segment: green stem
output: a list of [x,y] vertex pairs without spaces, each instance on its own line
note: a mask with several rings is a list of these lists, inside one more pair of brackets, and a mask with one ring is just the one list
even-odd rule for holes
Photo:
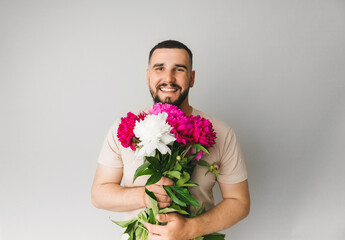
[[189,145],[187,149],[185,151],[183,155],[181,156],[182,158],[183,159],[187,153],[188,153],[192,146],[193,145]]

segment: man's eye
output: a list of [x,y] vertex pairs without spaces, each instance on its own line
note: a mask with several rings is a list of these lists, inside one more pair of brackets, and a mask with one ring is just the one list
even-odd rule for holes
[[184,69],[182,68],[177,68],[176,71],[179,71],[184,72]]
[[154,70],[158,71],[162,71],[164,69],[161,67],[159,67]]

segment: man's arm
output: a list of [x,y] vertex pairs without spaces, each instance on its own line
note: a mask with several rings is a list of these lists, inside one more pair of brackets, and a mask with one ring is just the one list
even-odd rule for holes
[[[99,164],[96,171],[92,188],[91,198],[92,202],[95,207],[112,211],[129,211],[150,206],[149,200],[145,193],[145,187],[124,187],[120,185],[123,174],[123,168],[110,168]],[[160,181],[155,184],[147,186],[146,187],[156,195],[159,206],[162,208],[170,206],[171,200],[162,187],[162,185],[173,185],[172,180],[163,177]]]
[[227,184],[219,183],[221,191],[223,196],[223,200],[213,208],[199,216],[191,218],[185,218],[177,214],[164,214],[158,215],[158,220],[161,222],[167,222],[167,225],[162,226],[160,225],[145,224],[146,228],[150,231],[149,239],[152,240],[174,240],[172,239],[186,240],[223,230],[232,226],[244,218],[249,214],[250,206],[250,200],[247,180],[240,183],[234,184]]

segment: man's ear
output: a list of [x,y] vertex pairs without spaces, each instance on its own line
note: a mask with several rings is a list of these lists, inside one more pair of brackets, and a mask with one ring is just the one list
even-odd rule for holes
[[190,82],[189,87],[191,87],[191,89],[194,85],[195,77],[195,72],[194,69],[191,73]]

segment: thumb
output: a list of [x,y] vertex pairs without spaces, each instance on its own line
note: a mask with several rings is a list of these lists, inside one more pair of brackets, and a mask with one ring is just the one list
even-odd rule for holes
[[158,214],[157,216],[157,220],[162,223],[165,222],[171,222],[177,220],[178,216],[176,215],[178,214],[172,213],[168,214]]

